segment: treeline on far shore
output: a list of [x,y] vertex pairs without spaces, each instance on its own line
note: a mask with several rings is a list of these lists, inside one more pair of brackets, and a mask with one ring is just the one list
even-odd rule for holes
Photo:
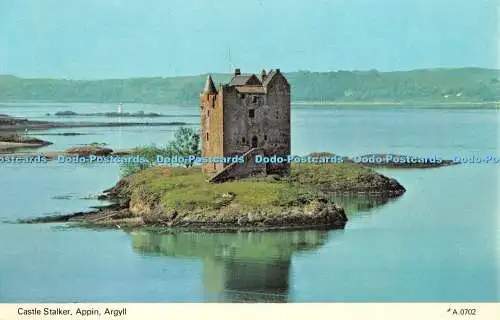
[[[480,102],[497,101],[500,94],[499,70],[476,68],[451,68],[449,69],[428,69],[392,72],[366,71],[346,71],[316,72],[302,71],[285,73],[292,87],[292,99],[296,101],[381,102],[429,101],[436,102]],[[0,101],[17,101],[21,100],[75,102],[126,102],[192,104],[198,102],[200,92],[206,78],[206,74],[197,76],[136,78],[120,79],[90,80],[31,79],[5,75],[0,75]],[[230,80],[231,74],[213,74],[214,82],[224,83]],[[246,70],[257,74],[260,70]]]

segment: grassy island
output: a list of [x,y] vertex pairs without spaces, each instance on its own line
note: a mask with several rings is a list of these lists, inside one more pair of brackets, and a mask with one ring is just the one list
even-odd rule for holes
[[217,184],[209,183],[199,167],[179,168],[162,166],[144,170],[122,179],[112,188],[105,191],[102,199],[114,201],[113,206],[88,213],[79,213],[67,216],[49,217],[42,218],[30,222],[72,221],[97,226],[128,228],[148,227],[172,229],[217,231],[217,230],[265,230],[282,229],[341,228],[345,226],[347,219],[344,209],[330,200],[332,195],[340,193],[376,193],[395,198],[406,191],[398,182],[357,164],[344,163],[340,164],[292,164],[291,176],[285,177],[272,176],[254,177]]

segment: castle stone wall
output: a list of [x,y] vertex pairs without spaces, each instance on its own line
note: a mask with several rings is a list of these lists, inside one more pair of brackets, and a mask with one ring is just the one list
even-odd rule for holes
[[[224,138],[223,123],[223,109],[222,98],[220,94],[202,94],[200,98],[201,124],[200,140],[202,145],[202,156],[210,157],[223,155],[223,142]],[[202,172],[208,175],[212,175],[223,169],[224,164],[220,163],[207,163],[202,165]]]

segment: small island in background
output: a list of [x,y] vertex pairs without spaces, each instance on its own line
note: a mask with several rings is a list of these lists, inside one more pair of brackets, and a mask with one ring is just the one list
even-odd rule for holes
[[94,122],[72,121],[65,122],[59,121],[47,121],[31,120],[24,118],[12,117],[8,115],[0,115],[0,132],[18,133],[33,130],[46,130],[60,128],[84,128],[107,127],[118,127],[147,126],[178,126],[189,125],[189,123],[179,121],[165,122]]
[[40,139],[19,134],[15,132],[0,132],[0,154],[21,148],[25,148],[34,149],[46,146],[52,144],[52,142],[46,141]]
[[79,113],[72,111],[66,110],[68,111],[59,111],[54,113],[54,116],[63,117],[76,117],[80,116],[85,117],[94,117],[98,116],[109,117],[135,117],[139,118],[156,117],[167,117],[169,116],[156,113],[147,113],[143,111],[139,111],[134,113],[124,112],[117,112],[95,113]]

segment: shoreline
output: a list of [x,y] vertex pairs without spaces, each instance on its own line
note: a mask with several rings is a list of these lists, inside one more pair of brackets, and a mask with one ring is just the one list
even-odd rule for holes
[[[237,222],[230,224],[222,224],[218,221],[188,222],[178,225],[168,224],[168,222],[160,220],[152,221],[145,221],[127,209],[121,208],[114,203],[94,210],[84,211],[62,215],[58,215],[24,219],[18,220],[17,223],[25,224],[70,223],[69,227],[80,228],[103,229],[120,229],[126,231],[181,232],[205,232],[218,233],[229,232],[233,233],[238,232],[258,232],[281,231],[312,230],[324,230],[343,229],[347,222],[347,216],[345,216],[344,209],[337,207],[338,213],[337,219],[328,223],[315,222],[310,224],[305,223],[297,224],[283,224],[287,222],[282,219],[271,224],[268,220],[264,225],[260,222],[246,225]],[[305,218],[297,215],[290,219]],[[312,222],[318,218],[309,217]],[[247,214],[242,214],[241,219],[247,216]]]

